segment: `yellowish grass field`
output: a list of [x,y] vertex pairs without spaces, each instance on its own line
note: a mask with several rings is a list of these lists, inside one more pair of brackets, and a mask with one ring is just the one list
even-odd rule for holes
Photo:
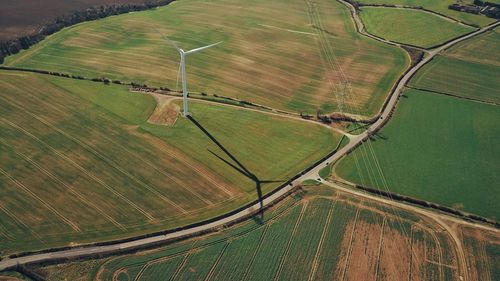
[[[352,106],[349,111],[373,116],[380,108],[389,90],[408,63],[407,55],[400,49],[361,36],[356,32],[348,9],[338,2],[322,0],[314,3],[300,0],[284,1],[263,1],[221,0],[211,1],[187,0],[173,3],[168,6],[149,11],[116,16],[67,28],[26,51],[7,59],[6,65],[50,70],[83,75],[89,77],[100,77],[145,83],[149,85],[175,88],[179,59],[174,49],[161,39],[159,32],[166,34],[185,50],[220,41],[224,43],[212,49],[187,57],[187,68],[190,91],[234,97],[273,107],[297,112],[302,111],[314,114],[318,108],[328,112],[339,110],[338,105],[345,103]],[[351,82],[354,96],[346,100],[340,100],[345,87],[345,79]]]
[[181,118],[172,126],[152,124],[147,122],[156,105],[154,98],[148,95],[128,92],[127,87],[23,73],[0,71],[0,199],[0,255],[16,252],[126,237],[182,225],[212,217],[231,210],[258,198],[256,181],[247,174],[242,173],[243,167],[258,179],[262,194],[267,193],[336,147],[341,137],[323,127],[305,122],[221,106],[191,103],[191,112],[198,123],[229,152],[224,151],[190,120]]

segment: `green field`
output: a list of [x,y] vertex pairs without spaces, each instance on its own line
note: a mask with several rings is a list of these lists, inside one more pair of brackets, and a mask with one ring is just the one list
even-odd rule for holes
[[498,43],[500,43],[500,35],[496,29],[475,38],[471,40],[467,40],[453,47],[434,59],[420,70],[410,82],[411,86],[418,88],[470,98],[490,102],[500,103],[500,80],[497,78],[500,74],[500,56],[497,51]]
[[51,36],[28,50],[7,58],[5,65],[27,68],[34,68],[74,74],[92,78],[102,76],[123,81],[143,83],[153,86],[166,86],[175,90],[179,58],[175,50],[161,38],[160,32],[166,34],[182,48],[189,49],[220,41],[225,42],[215,48],[187,57],[187,68],[190,91],[229,96],[289,111],[315,113],[318,107],[327,113],[337,110],[342,84],[348,79],[357,98],[345,101],[357,112],[367,115],[373,115],[378,112],[391,87],[408,64],[409,59],[403,50],[360,35],[356,31],[348,8],[339,2],[322,0],[313,3],[296,0],[263,1],[219,0],[213,1],[187,0],[175,2],[165,7],[147,11],[111,17],[96,21],[76,25]]
[[[456,3],[456,0],[360,0],[357,2],[365,4],[382,4],[403,5],[415,7],[422,7],[429,10],[436,12],[466,23],[475,25],[480,26],[484,26],[490,23],[494,22],[494,19],[481,15],[477,15],[468,13],[455,11],[447,8],[451,4]],[[474,0],[463,0],[462,2],[465,4],[471,4]]]
[[[343,178],[357,183],[380,188],[384,186],[381,177],[376,168],[380,166],[387,180],[390,191],[433,202],[491,218],[500,218],[500,212],[497,207],[500,196],[497,186],[500,176],[497,169],[500,164],[500,149],[497,144],[500,133],[500,112],[497,106],[414,90],[407,90],[400,102],[394,116],[376,139],[362,146],[346,157],[336,166],[336,174]],[[376,157],[371,156],[371,146]],[[378,164],[373,159],[378,159]]]
[[500,66],[500,54],[497,50],[500,43],[500,28],[496,28],[477,36],[472,39],[463,41],[444,52],[446,56],[462,60],[484,64],[489,64],[497,66]]
[[186,224],[226,212],[257,198],[257,188],[265,194],[335,148],[340,140],[340,136],[319,125],[226,106],[191,102],[191,111],[200,128],[186,118],[179,118],[173,126],[155,125],[145,122],[157,104],[152,96],[128,92],[126,87],[33,74],[0,71],[0,195],[2,199],[0,203],[0,255],[9,253],[130,236]]
[[[433,223],[428,223],[425,229],[418,226],[422,218],[370,202],[363,202],[346,195],[338,195],[326,186],[316,187],[306,187],[300,196],[290,197],[265,213],[263,221],[257,222],[251,219],[232,227],[211,235],[195,238],[150,251],[92,262],[86,262],[47,267],[37,270],[49,280],[63,279],[76,270],[87,280],[274,280],[331,280],[343,275],[349,280],[365,280],[378,275],[380,280],[402,280],[412,267],[412,274],[424,280],[446,280],[429,274],[425,271],[429,266],[438,271],[447,268],[430,263],[438,259],[429,255],[451,247],[450,240],[441,232],[437,232]],[[442,260],[445,265],[454,266],[455,260]],[[455,270],[450,270],[451,278],[457,278]],[[440,245],[434,243],[435,239],[440,239]],[[359,266],[366,266],[363,271]]]
[[462,25],[431,13],[412,9],[387,8],[371,7],[363,7],[360,14],[367,31],[372,34],[391,41],[426,48],[430,48],[439,45],[459,36],[470,32],[474,30],[471,26]]

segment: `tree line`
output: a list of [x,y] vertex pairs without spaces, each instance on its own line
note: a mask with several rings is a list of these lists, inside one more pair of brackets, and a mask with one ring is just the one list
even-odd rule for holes
[[0,41],[0,64],[4,62],[5,57],[15,54],[24,49],[26,49],[42,40],[47,36],[59,31],[64,28],[82,22],[95,20],[114,15],[122,14],[135,11],[141,11],[161,6],[167,5],[176,0],[152,0],[141,4],[118,4],[98,6],[91,7],[83,10],[79,10],[65,14],[56,18],[49,23],[40,28],[38,32],[28,35],[5,41]]

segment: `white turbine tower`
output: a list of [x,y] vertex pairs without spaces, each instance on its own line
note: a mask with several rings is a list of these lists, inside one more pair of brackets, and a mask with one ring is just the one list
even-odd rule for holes
[[182,79],[183,101],[183,116],[186,117],[189,115],[188,109],[188,105],[187,96],[188,96],[187,89],[186,66],[185,65],[186,55],[200,51],[217,45],[223,42],[221,41],[217,43],[197,48],[187,51],[185,51],[177,46],[174,42],[167,37],[163,36],[166,41],[170,44],[179,52],[180,56],[180,64]]

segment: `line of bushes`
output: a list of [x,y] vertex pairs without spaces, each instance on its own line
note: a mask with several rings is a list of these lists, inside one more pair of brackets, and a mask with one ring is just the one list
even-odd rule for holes
[[376,188],[368,187],[356,184],[355,187],[364,191],[374,194],[389,198],[389,199],[394,200],[406,202],[424,207],[433,209],[441,211],[450,214],[454,215],[468,221],[477,221],[489,224],[495,226],[496,228],[500,228],[500,222],[492,220],[476,215],[467,213],[451,208],[434,203],[402,195],[386,191],[381,190]]
[[409,54],[411,61],[411,63],[410,68],[414,67],[417,64],[422,60],[424,56],[424,52],[418,49],[403,45],[401,45],[401,49],[402,48]]
[[[21,68],[5,66],[0,66],[0,70],[8,70],[13,71],[28,72],[40,74],[49,75],[67,78],[75,79],[80,80],[84,80],[101,83],[108,85],[111,83],[119,85],[131,85],[134,90],[140,90],[145,89],[145,91],[155,91],[159,89],[155,88],[152,88],[146,85],[133,82],[129,83],[127,82],[123,82],[119,80],[111,80],[107,78],[103,77],[90,78],[78,75],[57,72],[37,69]],[[160,90],[169,91],[171,90],[167,88],[160,87]]]
[[[20,68],[14,67],[0,66],[0,69],[4,70],[8,70],[25,72],[29,72],[41,74],[56,76],[81,80],[90,80],[94,81],[93,79],[89,79],[82,76],[56,72],[43,70],[33,69]],[[102,81],[103,80],[99,81],[102,82]]]
[[426,8],[422,6],[403,5],[387,4],[370,4],[358,3],[358,7],[364,7],[362,6],[373,7],[377,7],[396,8],[400,8],[411,9],[420,10],[432,13],[452,20],[463,24],[466,25],[477,28],[480,28],[480,26],[476,24],[472,24],[464,22],[458,19],[456,19],[442,13],[432,10]]
[[407,86],[407,88],[425,92],[431,93],[448,96],[461,99],[473,101],[478,102],[500,106],[500,103],[493,101],[483,100],[476,98],[468,97],[455,94],[437,91],[428,89],[411,86]]
[[176,0],[152,0],[141,4],[117,4],[91,7],[83,10],[80,10],[65,14],[56,18],[51,22],[42,27],[34,34],[28,35],[5,41],[0,41],[0,64],[4,62],[5,57],[15,54],[24,49],[26,49],[42,40],[47,36],[59,31],[65,27],[71,26],[78,23],[95,20],[107,17],[109,16],[122,14],[135,11],[141,11],[161,6],[167,5]]

